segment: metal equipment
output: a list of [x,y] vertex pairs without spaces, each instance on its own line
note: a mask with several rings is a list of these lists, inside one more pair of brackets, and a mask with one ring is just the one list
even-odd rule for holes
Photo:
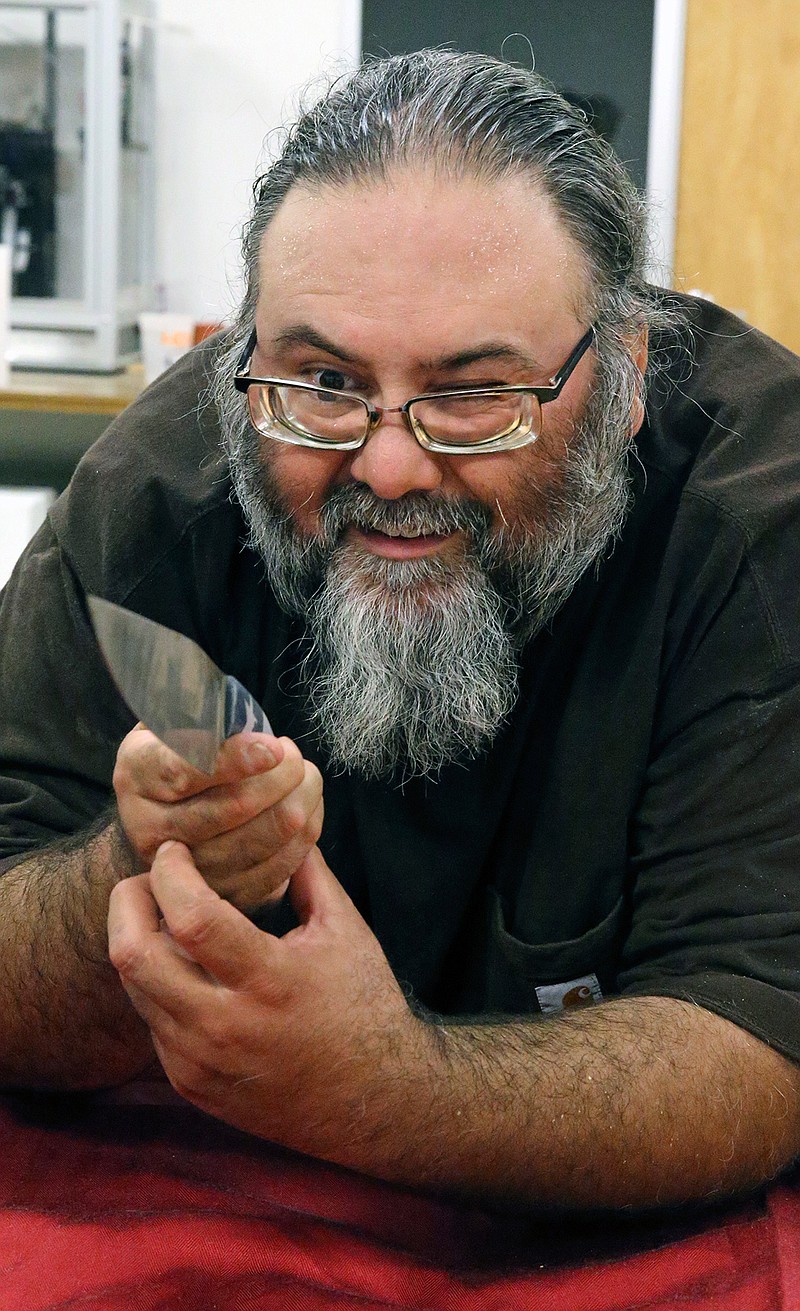
[[12,246],[11,364],[28,368],[113,371],[134,353],[138,313],[153,302],[153,262],[154,2],[143,0],[0,0],[0,240]]

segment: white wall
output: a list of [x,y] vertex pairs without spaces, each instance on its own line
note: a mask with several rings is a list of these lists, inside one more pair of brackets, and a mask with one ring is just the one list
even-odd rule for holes
[[264,140],[277,126],[292,119],[300,88],[320,71],[343,70],[356,62],[360,39],[360,0],[158,0],[158,42],[156,186],[156,274],[166,308],[190,312],[199,320],[217,321],[230,311],[238,291],[238,242]]

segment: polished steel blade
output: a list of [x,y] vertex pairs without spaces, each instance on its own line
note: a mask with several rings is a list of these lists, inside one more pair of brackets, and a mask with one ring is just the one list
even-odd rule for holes
[[225,676],[202,649],[189,638],[142,616],[96,596],[88,596],[87,601],[98,643],[115,683],[133,713],[168,746],[205,773],[212,773],[217,752],[225,737]]

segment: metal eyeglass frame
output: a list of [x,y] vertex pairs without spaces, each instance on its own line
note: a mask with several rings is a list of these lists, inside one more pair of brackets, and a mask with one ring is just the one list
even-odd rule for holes
[[[287,443],[321,449],[344,451],[361,449],[386,414],[399,413],[404,416],[413,435],[423,449],[440,454],[479,454],[520,448],[537,440],[540,432],[533,432],[531,426],[518,425],[511,432],[470,444],[447,443],[431,438],[413,412],[413,406],[420,402],[455,396],[471,397],[495,394],[516,394],[534,396],[540,406],[557,399],[573,371],[595,340],[595,327],[590,326],[564,363],[545,386],[515,385],[487,388],[468,388],[427,393],[413,397],[402,405],[394,407],[375,407],[365,398],[356,394],[280,378],[250,377],[249,371],[257,340],[257,332],[254,328],[234,370],[233,383],[236,390],[246,395],[252,385],[268,388],[267,407],[275,423],[291,434],[284,437],[277,431],[254,426],[266,435]],[[342,396],[363,406],[366,413],[365,431],[362,437],[346,441],[336,441],[310,435],[302,430],[293,428],[286,420],[275,414],[269,391],[274,387],[288,387],[308,392]]]

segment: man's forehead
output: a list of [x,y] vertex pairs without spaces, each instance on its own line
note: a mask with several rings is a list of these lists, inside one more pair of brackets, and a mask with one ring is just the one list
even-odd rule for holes
[[585,260],[546,193],[533,179],[517,176],[489,181],[469,178],[453,179],[406,168],[387,179],[339,186],[295,186],[283,201],[263,238],[260,269],[261,288],[270,295],[310,296],[353,295],[377,305],[395,301],[407,305],[415,296],[463,301],[475,296],[486,302],[515,293],[575,310],[588,291]]

